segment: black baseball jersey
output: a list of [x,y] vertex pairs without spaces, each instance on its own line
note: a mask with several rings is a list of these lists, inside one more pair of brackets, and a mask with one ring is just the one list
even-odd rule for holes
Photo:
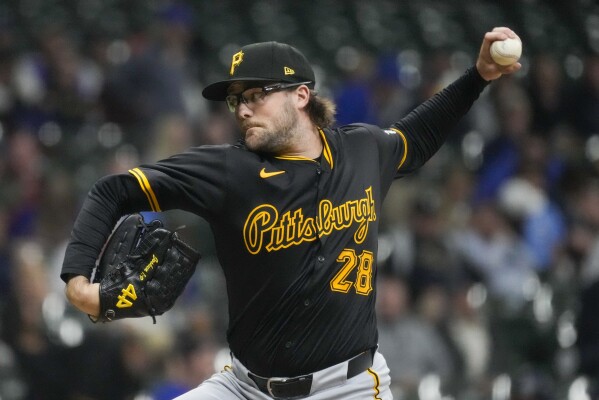
[[142,165],[124,174],[104,178],[94,186],[75,224],[63,267],[63,277],[71,273],[90,275],[82,265],[92,265],[96,255],[89,248],[99,249],[114,222],[122,214],[135,211],[181,209],[197,214],[208,221],[213,232],[219,260],[225,274],[229,301],[229,327],[226,338],[234,355],[254,373],[264,376],[295,376],[319,370],[349,358],[377,344],[377,327],[375,313],[377,234],[382,203],[393,180],[418,168],[441,146],[447,133],[466,112],[486,84],[474,69],[470,69],[462,78],[388,129],[364,124],[355,124],[333,129],[318,129],[324,148],[320,159],[262,155],[247,150],[243,144],[197,147],[153,164]]

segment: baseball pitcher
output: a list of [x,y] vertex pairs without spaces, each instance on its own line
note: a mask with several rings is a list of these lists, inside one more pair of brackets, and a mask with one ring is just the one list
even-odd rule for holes
[[[492,61],[489,49],[492,42],[517,37],[509,28],[496,28],[485,34],[476,63],[454,82],[388,128],[358,123],[334,128],[335,104],[315,92],[316,79],[310,63],[295,47],[275,42],[255,43],[236,49],[226,72],[228,78],[207,86],[202,93],[207,100],[224,101],[241,129],[242,138],[237,144],[194,147],[172,157],[100,179],[91,189],[75,221],[60,276],[67,282],[66,294],[70,302],[96,321],[148,315],[153,316],[169,310],[200,256],[176,237],[176,232],[158,231],[134,217],[129,228],[114,239],[113,227],[125,215],[134,215],[141,211],[187,210],[210,223],[227,286],[229,315],[227,338],[231,353],[231,365],[177,399],[182,400],[209,399],[391,399],[389,372],[383,355],[377,351],[377,323],[375,315],[377,234],[383,202],[392,182],[418,169],[437,151],[489,82],[522,67],[518,62],[506,67]],[[92,271],[103,249],[102,263],[110,271],[99,280],[90,281]]]

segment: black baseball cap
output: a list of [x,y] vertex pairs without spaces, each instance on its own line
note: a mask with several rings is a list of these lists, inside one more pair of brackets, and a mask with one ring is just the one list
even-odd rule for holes
[[256,43],[244,46],[232,56],[228,79],[216,82],[209,85],[202,91],[202,95],[209,100],[222,101],[226,99],[228,86],[235,82],[274,82],[291,83],[312,82],[306,85],[313,90],[315,83],[315,77],[313,69],[304,55],[293,46],[273,41],[268,42]]

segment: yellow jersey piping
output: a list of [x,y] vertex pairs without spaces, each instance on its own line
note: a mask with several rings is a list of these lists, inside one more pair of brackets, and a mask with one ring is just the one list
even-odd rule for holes
[[402,158],[397,168],[398,171],[401,168],[405,161],[407,157],[408,149],[408,143],[406,138],[404,134],[399,130],[395,128],[391,127],[392,130],[399,134],[402,139],[404,143],[404,153]]
[[383,400],[378,396],[380,393],[380,388],[379,390],[380,380],[378,376],[378,375],[372,368],[368,368],[367,371],[373,378],[375,384],[373,388],[375,392],[374,396],[374,400]]
[[[325,159],[329,164],[331,169],[333,169],[334,163],[331,150],[327,140],[322,129],[318,128],[320,134],[323,142],[323,155]],[[315,160],[307,157],[299,156],[288,156],[282,155],[284,156],[275,156],[276,159],[296,161],[309,161],[316,162]]]
[[148,200],[151,210],[155,212],[160,212],[161,210],[155,194],[147,178],[143,172],[139,168],[135,168],[128,171],[137,179],[142,190],[145,194]]
[[283,160],[302,161],[309,161],[316,162],[315,160],[307,157],[299,156],[275,156],[274,158]]
[[323,142],[323,155],[325,159],[326,159],[330,166],[331,170],[334,168],[334,163],[331,150],[323,130],[320,128],[318,128]]

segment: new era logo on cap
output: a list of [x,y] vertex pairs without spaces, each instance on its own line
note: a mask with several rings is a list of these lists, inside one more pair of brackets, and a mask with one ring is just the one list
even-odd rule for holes
[[232,56],[229,71],[229,79],[213,83],[205,88],[202,93],[204,97],[210,100],[224,100],[227,95],[227,89],[231,83],[240,81],[253,82],[280,82],[289,83],[312,82],[309,87],[314,89],[315,77],[311,65],[302,53],[290,45],[274,42],[255,43],[243,47]]

